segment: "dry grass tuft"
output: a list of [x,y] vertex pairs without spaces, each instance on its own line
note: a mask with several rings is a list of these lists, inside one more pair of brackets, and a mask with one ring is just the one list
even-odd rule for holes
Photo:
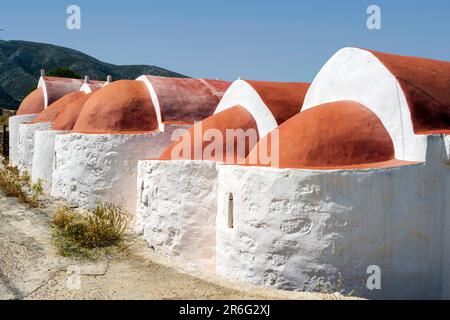
[[112,204],[104,203],[90,209],[84,214],[74,211],[66,207],[59,208],[55,213],[53,220],[53,240],[60,254],[64,256],[69,256],[87,258],[91,258],[90,249],[109,247],[118,244],[123,240],[126,227],[128,223],[127,212],[120,207]]
[[6,196],[10,197],[14,197],[18,198],[20,202],[26,202],[27,198],[28,198],[24,190],[20,173],[17,167],[11,166],[4,160],[0,169],[0,188],[4,190]]
[[7,159],[2,159],[2,162],[0,166],[0,188],[5,192],[6,196],[10,197],[14,197],[18,198],[19,202],[23,203],[27,203],[30,207],[35,208],[39,206],[39,197],[43,194],[42,186],[42,182],[40,181],[33,185],[31,185],[31,178],[27,170],[21,173],[17,167],[10,165]]

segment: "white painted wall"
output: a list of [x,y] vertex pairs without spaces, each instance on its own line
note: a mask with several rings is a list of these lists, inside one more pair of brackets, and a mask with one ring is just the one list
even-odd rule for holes
[[11,165],[17,166],[19,163],[19,128],[22,123],[29,122],[38,116],[38,114],[32,114],[30,115],[22,115],[14,116],[9,118],[9,160]]
[[255,89],[249,84],[243,80],[236,80],[227,90],[221,100],[215,112],[215,114],[233,107],[239,105],[246,109],[251,114],[255,120],[257,125],[259,136],[264,137],[278,127],[276,120],[269,108],[266,105]]
[[396,158],[400,160],[413,161],[425,161],[426,147],[426,136],[414,134],[410,111],[404,94],[397,80],[383,64],[370,51],[354,48],[345,48],[340,50],[325,64],[317,75],[308,91],[303,105],[302,112],[321,104],[342,100],[353,100],[363,104],[370,109],[380,118],[390,135],[394,144]]
[[68,131],[60,130],[45,130],[41,131],[35,131],[34,148],[33,157],[32,172],[31,174],[33,182],[37,182],[40,178],[43,182],[44,191],[50,194],[51,190],[52,179],[54,163],[53,164],[55,153],[55,137],[59,134],[68,133]]
[[32,171],[34,150],[34,143],[35,133],[40,130],[49,130],[52,126],[52,122],[43,122],[32,124],[24,123],[20,125],[19,130],[18,158],[18,166],[20,170],[27,171],[31,176]]
[[445,135],[444,137],[444,141],[447,157],[447,159],[450,163],[450,135]]
[[207,271],[213,272],[215,268],[215,252],[216,248],[215,241],[216,235],[215,230],[217,205],[217,172],[215,162],[206,161],[175,160],[177,161],[139,161],[137,186],[138,192],[136,230],[142,233],[145,240],[157,250],[169,256],[176,257],[184,262],[192,263]]
[[[450,244],[449,227],[450,207],[447,199],[450,182],[450,168],[446,161],[445,144],[441,136],[430,137],[426,164],[380,169],[321,171],[232,166],[218,166],[219,173],[217,229],[217,273],[223,276],[262,285],[291,290],[311,290],[325,278],[336,287],[340,278],[346,290],[355,289],[357,294],[375,298],[449,298],[450,286]],[[382,273],[382,291],[367,292],[363,285],[367,279],[367,267],[371,265],[379,265]],[[228,227],[228,199],[231,192],[233,196],[234,229]]]
[[52,196],[61,197],[84,206],[92,206],[99,202],[110,202],[121,205],[132,213],[136,211],[136,181],[138,160],[159,157],[171,142],[171,134],[174,129],[186,130],[188,126],[166,126],[166,133],[156,132],[141,134],[89,134],[73,133],[57,135],[55,139],[55,164],[52,181]]

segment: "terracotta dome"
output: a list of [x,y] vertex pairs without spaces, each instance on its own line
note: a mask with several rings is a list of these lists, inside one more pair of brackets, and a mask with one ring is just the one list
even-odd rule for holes
[[411,114],[414,130],[417,134],[445,131],[450,129],[450,62],[423,58],[397,55],[384,53],[368,50],[370,52],[381,61],[381,62],[395,77],[399,83],[406,97]]
[[45,107],[47,107],[57,100],[65,95],[70,92],[79,91],[85,80],[68,78],[54,77],[49,77],[45,76],[40,78],[38,86],[42,88],[44,92]]
[[[352,101],[340,101],[321,105],[300,113],[279,126],[279,149],[275,146],[274,150],[279,150],[279,168],[323,168],[354,167],[395,160],[394,146],[389,134],[378,117],[373,112],[363,105]],[[248,164],[254,164],[263,165],[268,165],[259,160],[259,149],[267,145],[270,151],[272,144],[272,136],[268,135],[262,139],[250,153],[247,159]],[[278,165],[271,163],[274,167]]]
[[37,88],[24,98],[17,112],[17,115],[38,114],[43,111],[45,107],[44,96],[42,88]]
[[99,90],[106,85],[110,83],[109,82],[93,80],[89,80],[87,81],[85,80],[84,84],[81,86],[80,91],[82,91],[88,94],[93,92]]
[[[256,122],[250,113],[244,108],[240,106],[236,106],[226,110],[197,123],[192,127],[164,152],[159,160],[212,160],[216,161],[238,163],[238,161],[245,161],[246,156],[254,146],[258,140],[258,136]],[[237,151],[238,145],[235,141],[226,141],[226,133],[227,129],[242,129],[246,131],[253,128],[254,136],[254,142],[247,138],[245,140],[245,149],[241,149],[242,155]],[[210,137],[204,137],[205,132],[210,129],[214,129],[221,135],[222,139],[221,143]],[[187,155],[183,153],[183,146],[189,140],[190,151]],[[222,154],[218,153],[214,150],[215,143],[219,143],[222,148]],[[196,143],[193,139],[198,139]],[[232,161],[227,161],[233,159]]]
[[186,78],[177,78],[153,76],[140,76],[137,80],[145,83],[151,95],[152,102],[155,107],[158,119],[160,130],[163,130],[164,124],[183,123],[188,124],[192,124],[196,121],[200,121],[214,114],[215,110],[227,88],[231,85],[229,82],[217,80]]
[[343,48],[334,54],[325,64],[316,76],[305,98],[302,112],[322,104],[334,101],[351,100],[365,105],[377,115],[389,133],[394,144],[396,158],[405,161],[426,161],[427,134],[436,133],[444,133],[450,131],[450,62],[414,57],[394,55],[356,48]]
[[73,128],[73,132],[94,133],[119,133],[152,131],[158,129],[158,123],[154,107],[151,102],[150,95],[144,83],[139,81],[127,80],[121,80],[112,83],[97,91],[89,98],[83,107],[79,117]]
[[39,114],[50,105],[68,93],[79,90],[83,84],[83,81],[79,79],[72,79],[56,77],[48,77],[44,76],[39,79],[38,88],[32,92],[24,99],[19,108],[17,115]]
[[72,130],[75,124],[78,119],[83,108],[86,102],[94,93],[88,93],[90,94],[85,94],[79,98],[72,102],[67,105],[59,114],[54,121],[52,129],[55,130]]
[[54,102],[37,116],[36,118],[31,121],[31,123],[52,122],[56,119],[61,112],[71,103],[85,96],[85,92],[75,91],[76,92],[71,92],[65,95],[61,98]]
[[292,117],[301,111],[301,110],[306,93],[310,85],[309,83],[295,83],[271,82],[247,80],[245,81],[252,86],[259,95],[270,110],[279,125]]
[[240,105],[249,111],[256,120],[260,136],[265,136],[285,121],[300,112],[308,89],[310,85],[309,83],[294,83],[272,82],[244,80],[236,80],[225,93],[216,110],[216,113],[221,112],[236,105]]

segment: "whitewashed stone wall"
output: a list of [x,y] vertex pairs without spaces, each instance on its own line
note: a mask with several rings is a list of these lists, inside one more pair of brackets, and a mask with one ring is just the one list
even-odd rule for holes
[[[352,291],[360,295],[377,298],[449,298],[450,286],[449,276],[450,264],[450,210],[448,198],[450,183],[450,168],[447,163],[446,147],[449,137],[433,136],[428,138],[427,163],[382,169],[323,171],[231,166],[219,166],[216,270],[220,275],[261,285],[291,290],[310,290],[329,287],[320,283],[328,283],[335,291],[342,287],[348,293]],[[381,290],[368,291],[364,286],[368,277],[367,268],[373,264],[381,268]],[[233,216],[233,227],[228,226],[230,211]],[[230,192],[234,198],[230,204]]]
[[68,131],[58,130],[45,130],[41,131],[36,131],[35,133],[33,158],[32,173],[32,178],[33,182],[39,181],[39,179],[43,181],[43,185],[45,193],[50,193],[51,191],[52,178],[54,165],[55,147],[55,139],[56,135],[69,132]]
[[31,175],[33,165],[33,161],[35,141],[35,133],[40,130],[49,130],[52,126],[52,122],[44,122],[42,123],[31,124],[25,123],[21,124],[19,128],[18,162],[19,169],[23,171],[28,171]]
[[186,130],[188,126],[166,126],[166,132],[156,132],[141,134],[89,134],[73,133],[57,135],[55,141],[55,155],[51,194],[56,197],[61,197],[86,207],[92,206],[99,202],[110,202],[121,205],[132,213],[136,211],[136,189],[137,167],[138,160],[159,157],[171,142],[171,134],[174,129],[181,129]]
[[144,239],[157,250],[165,254],[196,265],[212,272],[215,270],[216,232],[215,228],[217,208],[217,173],[215,161],[195,161],[181,160],[179,161],[140,161],[138,173],[138,192],[139,196],[137,208],[136,230],[143,233]]
[[445,135],[444,138],[445,150],[446,148],[447,161],[449,161],[450,163],[450,135]]
[[12,165],[17,166],[19,163],[19,128],[21,124],[32,121],[39,114],[33,114],[29,115],[22,115],[14,116],[9,118],[9,160]]

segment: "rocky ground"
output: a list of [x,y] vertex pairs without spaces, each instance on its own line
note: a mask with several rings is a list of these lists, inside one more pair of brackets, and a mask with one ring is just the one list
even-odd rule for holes
[[148,247],[146,243],[130,231],[124,245],[100,252],[96,261],[80,261],[59,256],[51,242],[50,226],[52,213],[61,202],[48,198],[41,203],[41,208],[32,209],[13,198],[7,198],[0,190],[0,299],[342,299],[343,296],[306,293],[295,293],[250,286],[223,280],[215,276],[206,274],[194,268],[182,265],[160,255]]

